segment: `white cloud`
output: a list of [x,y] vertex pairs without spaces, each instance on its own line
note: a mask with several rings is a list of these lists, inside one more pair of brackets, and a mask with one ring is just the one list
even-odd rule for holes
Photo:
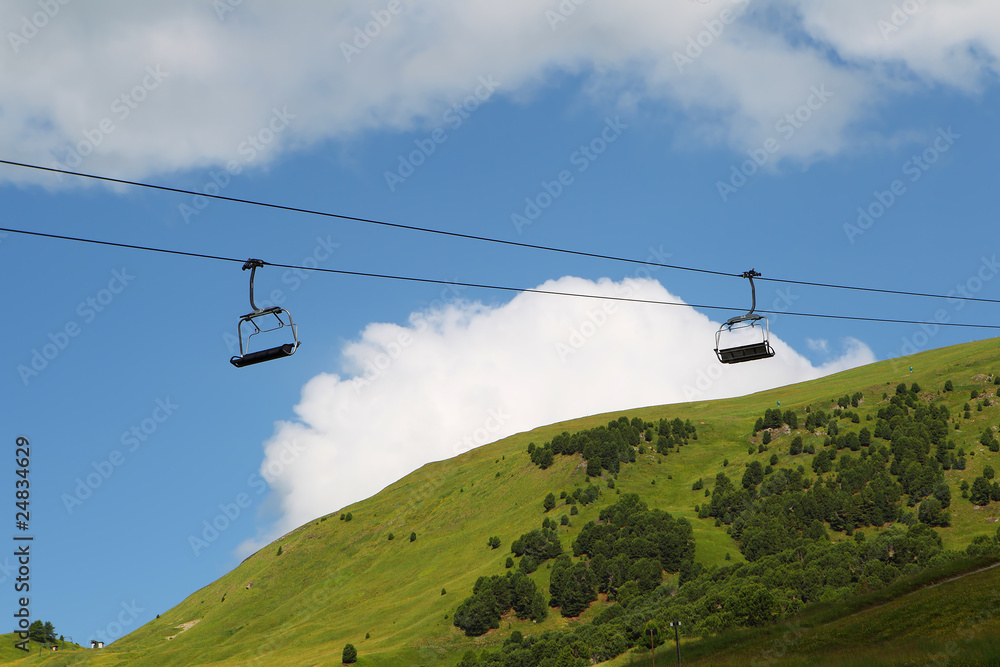
[[[973,91],[995,70],[1000,47],[1000,8],[994,0],[929,1],[721,0],[709,3],[650,0],[575,3],[529,0],[485,1],[401,0],[402,12],[392,15],[387,0],[354,3],[178,0],[171,2],[11,0],[0,5],[0,140],[5,158],[46,164],[69,159],[69,148],[88,155],[68,163],[82,170],[134,177],[238,162],[244,167],[260,168],[287,151],[378,130],[437,124],[448,106],[472,93],[480,76],[491,75],[503,83],[499,94],[521,100],[556,74],[582,71],[602,104],[663,103],[686,112],[694,136],[747,149],[774,135],[777,121],[802,106],[812,87],[824,85],[836,94],[794,137],[782,142],[781,158],[809,159],[843,150],[851,141],[850,129],[887,95],[916,78]],[[263,150],[240,150],[250,136],[264,136],[276,108],[296,116]],[[920,7],[886,38],[877,21],[892,20],[893,4]],[[37,181],[41,175],[3,168],[0,178]],[[147,67],[167,73],[152,89]],[[234,5],[220,20],[217,6]],[[564,17],[558,7],[577,7]]]
[[806,343],[810,350],[827,354],[829,353],[829,341],[825,339],[817,339],[807,338]]
[[[314,518],[371,495],[427,462],[449,458],[476,446],[548,423],[598,413],[661,404],[733,396],[798,382],[874,361],[870,348],[851,339],[844,355],[818,368],[772,335],[776,356],[768,361],[722,366],[713,353],[718,323],[690,308],[568,298],[522,293],[506,304],[495,308],[463,301],[412,315],[408,326],[372,323],[343,352],[343,374],[324,373],[307,382],[295,411],[299,420],[279,423],[267,444],[261,470],[277,497],[281,517],[265,541]],[[654,279],[629,279],[619,283],[566,277],[545,283],[541,289],[680,302]],[[256,539],[242,548],[249,552],[263,543]]]
[[988,77],[1000,73],[997,59],[1000,54],[1000,4],[986,0],[951,0],[944,2],[933,0],[843,0],[833,3],[816,0],[801,0],[792,4],[799,5],[805,29],[815,38],[830,44],[842,58],[869,65],[902,66],[908,72],[929,82],[954,86],[970,91],[980,88]]

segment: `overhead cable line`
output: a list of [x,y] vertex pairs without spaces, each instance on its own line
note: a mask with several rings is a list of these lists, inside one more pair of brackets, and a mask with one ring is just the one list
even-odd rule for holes
[[[591,258],[736,278],[742,278],[742,274],[624,257],[527,243],[450,231],[391,222],[256,200],[207,193],[167,186],[104,176],[0,159],[0,164],[5,165],[150,189],[290,212],[338,219],[392,228],[523,248]],[[759,280],[795,285],[896,295],[1000,304],[1000,300],[951,294],[939,294],[776,278],[763,278]]]
[[167,186],[127,180],[5,160],[0,159],[0,164],[80,177],[113,183],[220,200],[235,203],[262,207],[284,211],[345,220],[393,228],[511,246],[592,258],[667,268],[730,277],[742,277],[737,273],[725,272],[640,260],[584,251],[565,249],[450,231],[402,224],[305,208],[215,194],[211,194]]
[[[628,297],[556,291],[533,288],[523,288],[449,280],[425,278],[317,267],[309,267],[290,264],[262,261],[262,265],[301,271],[311,271],[341,275],[470,288],[521,293],[527,293],[643,304],[686,307],[699,309],[732,311],[738,308],[696,303],[676,302]],[[114,247],[188,257],[246,264],[246,259],[146,246],[33,231],[0,227],[1,232]],[[880,323],[940,326],[961,328],[1000,329],[1000,325],[944,322],[932,322],[913,320],[798,312],[758,310],[765,314]]]

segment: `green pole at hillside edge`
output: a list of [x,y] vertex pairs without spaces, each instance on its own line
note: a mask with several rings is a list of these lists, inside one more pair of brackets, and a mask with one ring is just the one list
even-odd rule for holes
[[652,667],[655,667],[655,656],[653,638],[653,629],[651,626],[650,630],[651,650]]
[[675,640],[677,655],[677,664],[680,665],[681,663],[681,658],[679,646],[679,626],[681,625],[680,621],[675,619],[670,625],[675,629]]

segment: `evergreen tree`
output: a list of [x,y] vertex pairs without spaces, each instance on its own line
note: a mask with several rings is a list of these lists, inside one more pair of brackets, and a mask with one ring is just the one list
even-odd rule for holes
[[970,493],[970,501],[975,505],[983,506],[989,504],[991,497],[991,487],[989,483],[984,477],[980,476],[975,479],[972,485]]
[[742,481],[743,487],[747,489],[751,488],[762,481],[764,476],[763,469],[759,461],[752,461],[748,466],[743,476]]
[[357,652],[355,647],[351,644],[346,644],[343,650],[342,659],[342,664],[352,664],[357,662]]
[[44,624],[41,620],[36,620],[31,623],[28,629],[28,636],[30,640],[38,642],[44,642],[46,639]]
[[575,617],[585,611],[591,602],[597,599],[595,583],[592,573],[585,563],[580,562],[573,564],[567,555],[559,558],[551,571],[550,592],[555,606],[560,607],[560,613],[565,617]]
[[918,517],[920,522],[933,526],[947,526],[950,522],[948,512],[942,510],[942,504],[936,497],[929,497],[922,501],[919,506]]
[[556,501],[555,497],[553,493],[549,493],[545,498],[543,502],[543,507],[545,512],[552,510],[556,505]]
[[736,606],[736,614],[745,626],[762,626],[771,622],[778,610],[778,606],[772,592],[758,582],[745,587],[740,591]]
[[934,497],[941,503],[942,508],[948,508],[951,502],[951,496],[950,489],[947,483],[943,482],[940,482],[935,485],[933,492]]
[[482,664],[474,650],[471,649],[466,651],[457,667],[478,667]]

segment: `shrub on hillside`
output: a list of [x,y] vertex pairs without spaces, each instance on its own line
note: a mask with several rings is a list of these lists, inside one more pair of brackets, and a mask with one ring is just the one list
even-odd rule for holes
[[543,502],[543,507],[545,512],[548,512],[556,506],[556,501],[555,497],[553,493],[549,493],[545,498]]

